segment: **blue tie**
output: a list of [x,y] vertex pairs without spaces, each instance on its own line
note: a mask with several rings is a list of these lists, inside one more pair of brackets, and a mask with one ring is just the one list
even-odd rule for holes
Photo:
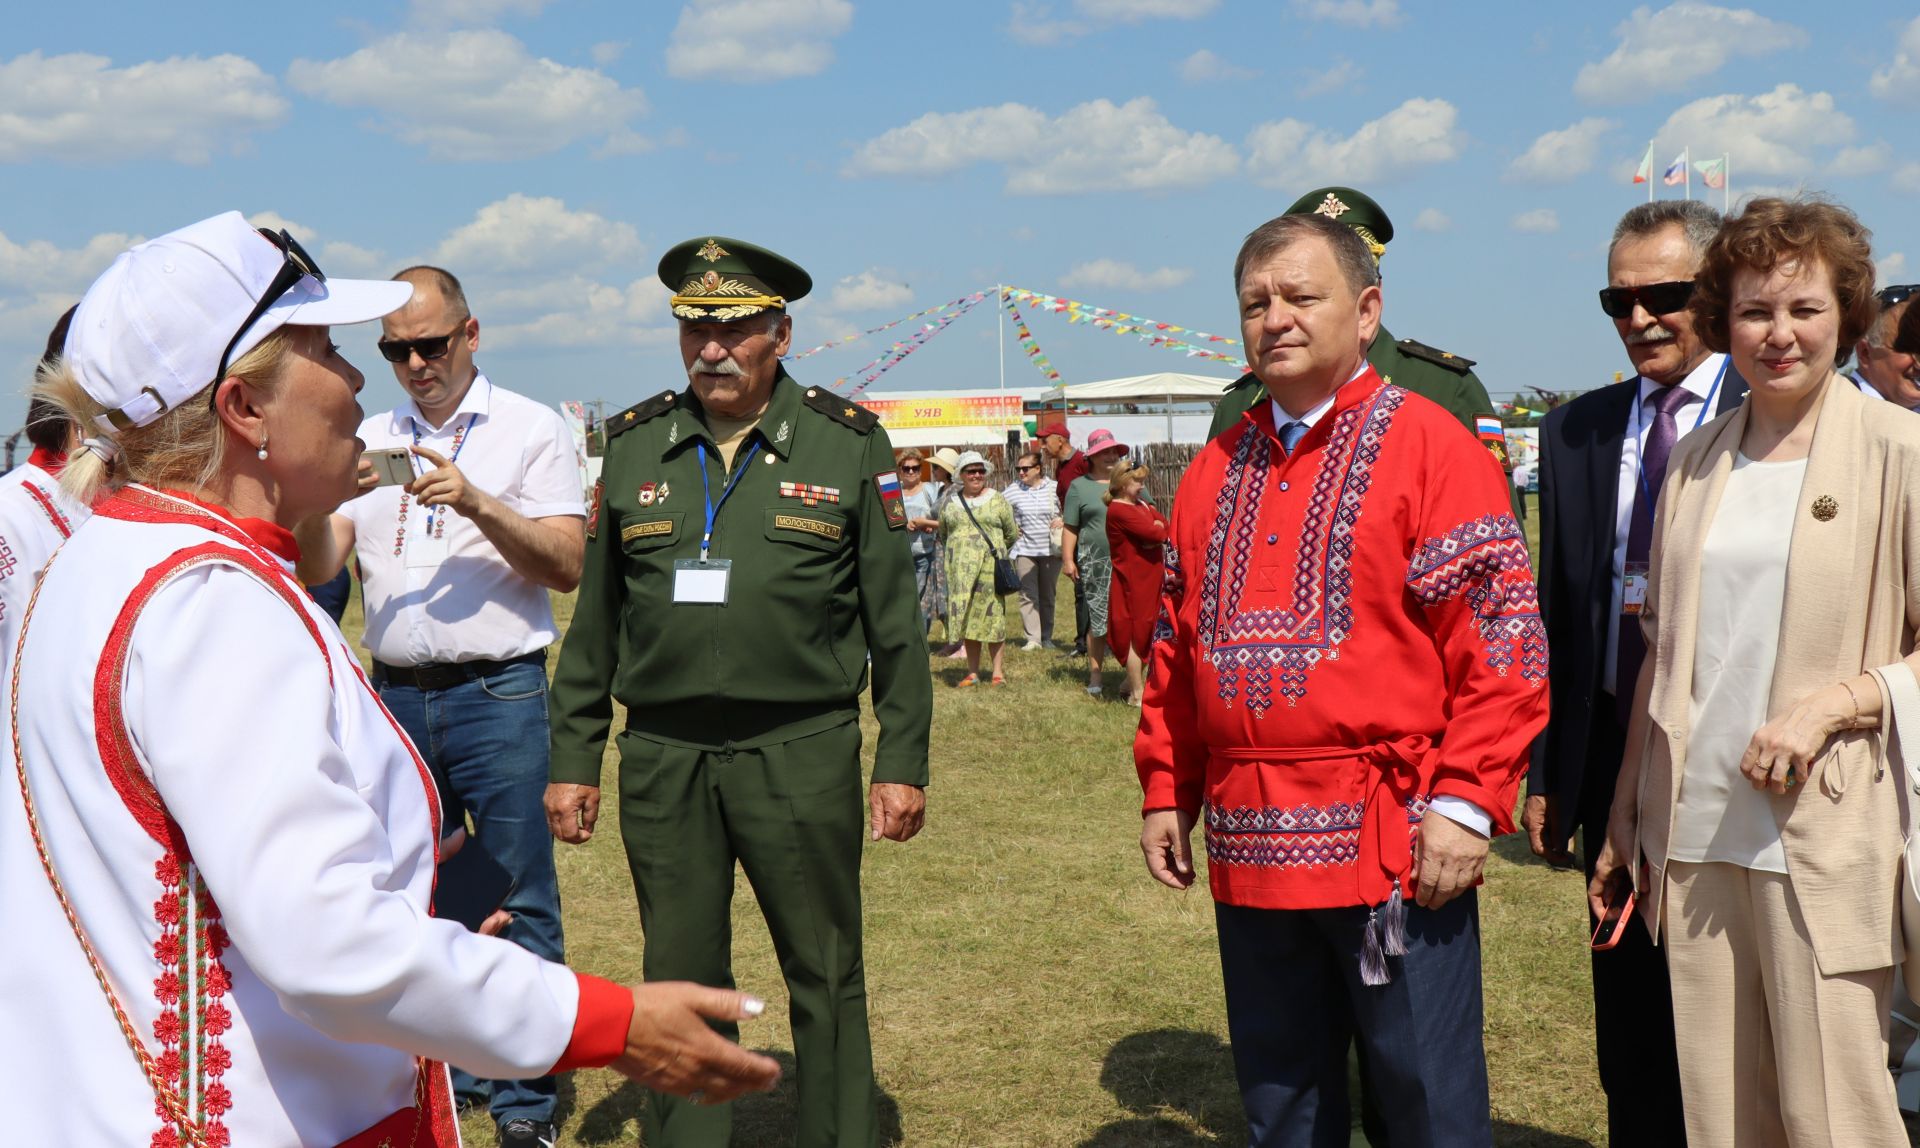
[[1290,456],[1298,442],[1307,432],[1309,428],[1304,421],[1290,421],[1282,426],[1279,431],[1279,436],[1283,447]]

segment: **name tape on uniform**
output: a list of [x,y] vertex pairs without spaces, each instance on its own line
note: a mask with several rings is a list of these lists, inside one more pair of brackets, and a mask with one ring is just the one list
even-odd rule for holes
[[624,527],[621,531],[621,541],[626,542],[636,539],[673,534],[676,524],[671,518],[638,523]]
[[838,541],[843,537],[844,528],[840,525],[802,516],[792,515],[776,514],[773,521],[776,528],[810,533],[829,540]]

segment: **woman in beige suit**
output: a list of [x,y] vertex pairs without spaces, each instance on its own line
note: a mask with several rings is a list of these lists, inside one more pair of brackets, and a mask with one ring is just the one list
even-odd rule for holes
[[1691,304],[1696,330],[1710,348],[1726,351],[1752,389],[1745,403],[1676,446],[1660,498],[1642,626],[1648,645],[1608,832],[1589,891],[1596,912],[1632,884],[1644,922],[1667,947],[1689,1144],[1711,1146],[1906,1146],[1886,1059],[1887,1021],[1896,954],[1896,873],[1902,841],[1897,783],[1873,734],[1885,704],[1877,670],[1911,653],[1920,612],[1920,419],[1871,403],[1834,371],[1837,349],[1853,345],[1874,318],[1873,267],[1867,233],[1848,210],[1830,204],[1759,199],[1727,224],[1708,250]]

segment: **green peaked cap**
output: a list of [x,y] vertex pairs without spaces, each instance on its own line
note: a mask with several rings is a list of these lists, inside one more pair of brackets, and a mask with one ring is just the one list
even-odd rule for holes
[[705,236],[680,243],[666,251],[658,265],[658,276],[673,294],[671,305],[676,319],[697,322],[733,322],[772,310],[782,310],[811,291],[812,281],[808,273],[790,260],[758,245],[727,237]]
[[1367,243],[1377,262],[1394,235],[1392,223],[1380,205],[1370,197],[1350,187],[1331,186],[1316,189],[1304,195],[1285,211],[1286,215],[1320,214],[1353,227]]

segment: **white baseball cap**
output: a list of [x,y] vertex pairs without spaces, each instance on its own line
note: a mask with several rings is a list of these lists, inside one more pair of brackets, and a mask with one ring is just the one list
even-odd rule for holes
[[[120,255],[90,287],[76,309],[63,355],[82,387],[109,412],[96,420],[104,432],[143,426],[215,382],[225,354],[228,367],[284,325],[329,326],[372,321],[405,305],[414,289],[406,282],[324,279],[296,244],[257,231],[239,212],[227,212],[135,246]],[[241,331],[257,304],[292,260],[284,241],[309,271]]]

